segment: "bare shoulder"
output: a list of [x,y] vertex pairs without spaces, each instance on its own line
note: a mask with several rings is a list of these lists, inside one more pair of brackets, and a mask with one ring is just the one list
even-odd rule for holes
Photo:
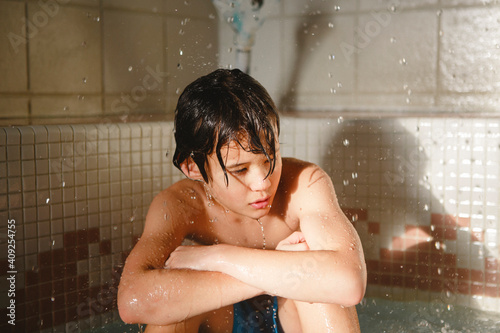
[[289,201],[289,212],[293,212],[297,215],[313,209],[317,209],[322,207],[331,206],[332,202],[336,206],[337,199],[330,176],[321,168],[316,164],[296,159],[290,159],[288,158],[283,160],[282,184],[282,189],[290,194]]
[[328,174],[321,168],[317,165],[313,163],[293,158],[283,158],[283,164],[282,181],[286,183],[291,182],[298,183],[295,185],[301,185],[296,189],[301,189],[302,185],[308,187],[312,185],[316,182],[320,180],[324,180],[330,183],[330,178]]
[[163,220],[170,221],[169,225],[177,225],[187,220],[190,216],[203,213],[202,211],[204,196],[203,186],[199,183],[193,182],[192,180],[184,179],[173,184],[156,195],[150,206],[146,220],[146,223],[150,222],[154,224],[155,221],[159,221],[162,216]]
[[189,222],[191,218],[190,214],[194,214],[201,209],[195,204],[200,200],[188,200],[188,198],[197,196],[199,191],[196,186],[192,187],[192,181],[181,180],[157,194],[151,203],[147,214],[143,232],[138,242],[127,259],[126,270],[143,269],[153,267],[162,267],[169,254],[178,246],[179,246],[187,234],[191,233]]

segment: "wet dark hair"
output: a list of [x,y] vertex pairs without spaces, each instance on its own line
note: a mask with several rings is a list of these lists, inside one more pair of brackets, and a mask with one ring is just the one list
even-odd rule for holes
[[[250,76],[237,69],[230,70],[219,69],[196,80],[187,86],[179,98],[175,113],[175,132],[176,148],[173,158],[174,165],[179,169],[182,162],[191,157],[198,167],[205,181],[209,183],[209,177],[206,170],[208,156],[215,151],[218,160],[224,173],[226,185],[228,184],[228,177],[221,151],[222,147],[234,141],[238,143],[242,148],[257,154],[264,154],[270,164],[268,176],[274,171],[275,163],[277,138],[275,132],[279,135],[279,116],[273,101],[264,87]],[[246,140],[247,146],[243,146],[242,140]]]

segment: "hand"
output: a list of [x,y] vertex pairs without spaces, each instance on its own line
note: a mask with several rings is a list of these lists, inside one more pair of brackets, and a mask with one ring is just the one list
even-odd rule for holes
[[217,258],[214,258],[214,255],[216,246],[179,246],[171,253],[169,257],[164,264],[164,268],[175,269],[209,270],[211,270],[208,264],[213,264],[217,262]]
[[284,239],[277,244],[276,250],[289,251],[306,251],[310,250],[310,249],[302,232],[294,232],[289,236]]

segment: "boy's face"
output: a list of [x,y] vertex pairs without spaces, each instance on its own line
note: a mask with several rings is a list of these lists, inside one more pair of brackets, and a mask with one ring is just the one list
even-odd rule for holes
[[[276,158],[274,171],[267,178],[271,165],[264,154],[258,154],[250,152],[242,148],[238,143],[233,141],[221,149],[221,155],[224,161],[228,178],[228,184],[226,185],[224,172],[218,161],[215,153],[211,154],[208,159],[208,169],[211,174],[211,180],[207,186],[213,198],[226,209],[237,214],[256,219],[260,218],[268,214],[271,208],[281,176],[282,166],[282,162],[279,150],[279,142],[276,143]],[[246,147],[246,142],[242,140],[242,145]]]

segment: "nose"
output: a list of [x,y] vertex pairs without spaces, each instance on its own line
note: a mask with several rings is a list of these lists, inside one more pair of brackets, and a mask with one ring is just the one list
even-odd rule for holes
[[263,168],[259,168],[261,169],[253,175],[250,184],[250,189],[253,191],[263,191],[267,189],[271,186],[271,182],[269,178],[270,177],[266,177],[268,174],[268,169]]

